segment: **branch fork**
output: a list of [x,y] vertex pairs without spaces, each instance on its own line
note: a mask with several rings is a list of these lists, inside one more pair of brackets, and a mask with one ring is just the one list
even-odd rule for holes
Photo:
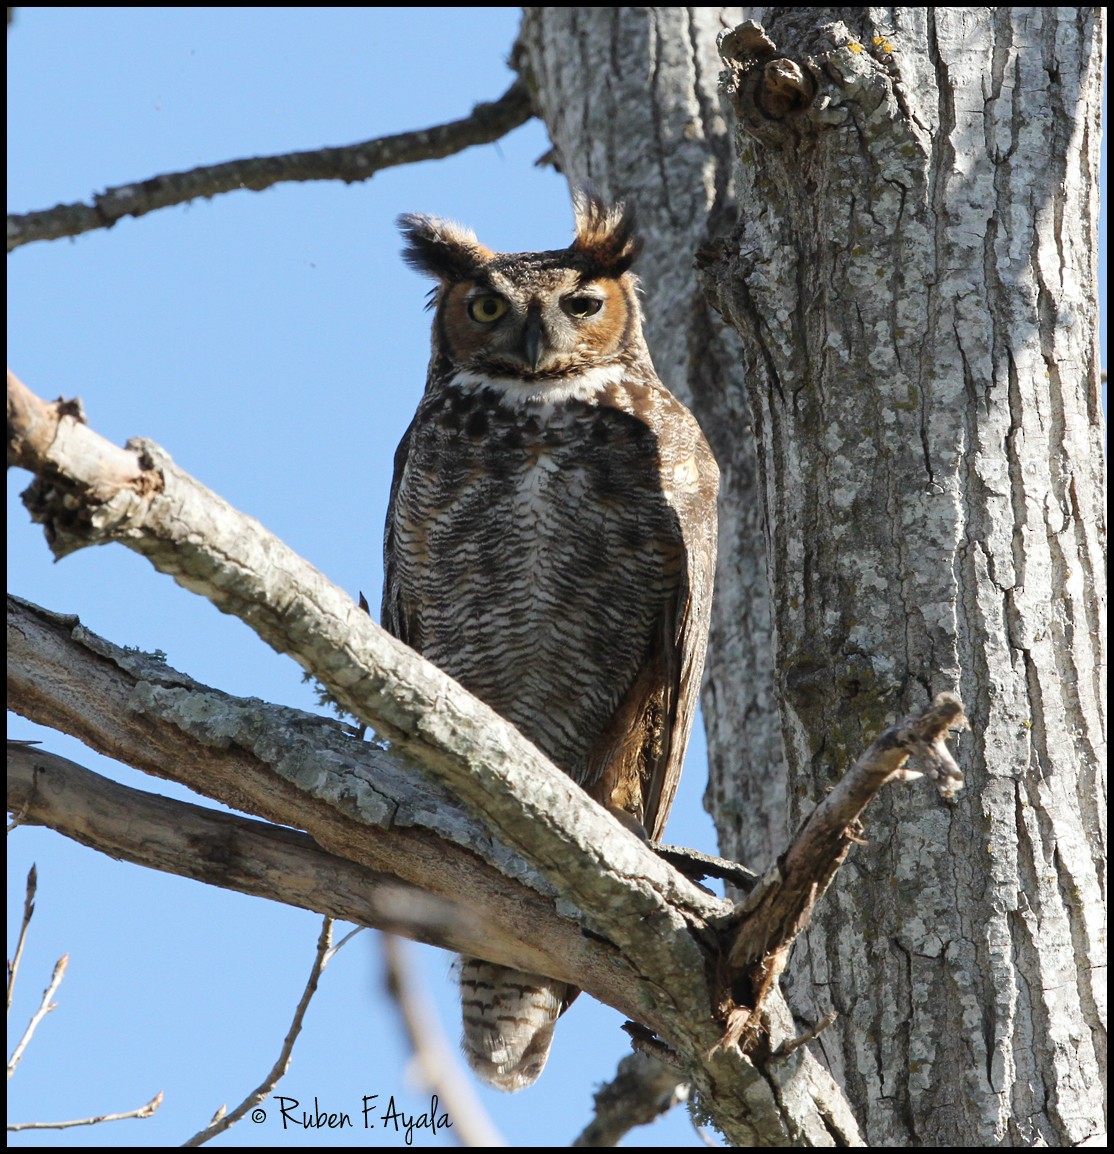
[[[98,720],[86,703],[50,701],[57,678],[34,676],[39,648],[53,646],[55,666],[108,665],[120,709],[147,727],[134,764],[164,776],[199,775],[187,783],[270,819],[307,828],[316,847],[286,829],[273,850],[261,825],[212,832],[215,838],[246,838],[271,860],[326,851],[370,871],[369,886],[393,880],[433,892],[434,927],[391,914],[400,903],[364,901],[362,921],[381,924],[466,952],[574,982],[640,1023],[642,1043],[687,1065],[697,1092],[718,1099],[717,1121],[733,1141],[751,1145],[757,1112],[779,1117],[779,1087],[803,1076],[825,1097],[832,1086],[795,1032],[777,984],[793,941],[856,839],[857,817],[885,783],[915,776],[906,766],[914,756],[948,797],[963,780],[942,742],[947,729],[963,721],[959,701],[948,694],[882,735],[811,815],[779,861],[742,905],[733,909],[686,879],[607,814],[509,725],[422,658],[380,630],[354,602],[259,525],[228,506],[147,441],[116,449],[79,421],[71,404],[46,405],[9,374],[9,455],[39,477],[25,497],[57,555],[113,539],[141,553],[180,583],[247,621],[263,639],[309,668],[344,707],[391,741],[388,750],[343,734],[341,757],[330,752],[329,722],[320,718],[295,758],[289,740],[259,728],[258,705],[238,721],[221,705],[222,721],[211,734],[191,700],[213,691],[141,655],[125,654],[61,618],[11,600],[16,708],[113,751],[111,707]],[[50,789],[33,790],[30,769],[15,799],[32,820],[44,820]],[[161,868],[174,868],[175,848],[168,842]],[[116,828],[111,853],[130,853]],[[255,893],[274,888],[274,879],[255,879]],[[855,1144],[854,1122],[846,1121],[841,1137]],[[453,867],[431,870],[431,845],[437,861]]]

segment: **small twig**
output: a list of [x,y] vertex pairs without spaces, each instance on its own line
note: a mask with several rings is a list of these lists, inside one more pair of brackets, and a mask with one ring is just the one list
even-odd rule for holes
[[[293,1047],[301,1031],[306,1011],[317,989],[320,977],[327,963],[336,951],[332,946],[333,919],[326,917],[323,922],[310,975],[283,1043],[279,1056],[263,1082],[245,1098],[242,1103],[229,1113],[220,1108],[209,1125],[181,1145],[188,1147],[199,1146],[228,1129],[269,1096],[289,1068]],[[350,939],[351,933],[343,941]]]
[[48,1013],[56,1009],[56,1003],[51,1001],[62,981],[68,964],[68,954],[61,957],[55,965],[50,982],[45,990],[39,1008],[31,1018],[23,1035],[12,1054],[7,1067],[7,1078],[10,1079],[21,1060],[24,1052],[38,1026]]
[[783,1043],[772,1056],[771,1061],[777,1061],[785,1059],[801,1046],[817,1037],[825,1030],[835,1023],[838,1018],[838,1012],[832,1010],[815,1026],[794,1038]]
[[433,1011],[412,980],[405,943],[394,935],[383,932],[381,939],[387,992],[396,1005],[413,1052],[415,1070],[420,1080],[434,1092],[452,1123],[454,1137],[459,1144],[469,1147],[506,1147],[507,1143],[491,1121],[463,1070],[461,1063],[448,1043]]
[[263,157],[246,158],[175,173],[169,173],[111,188],[93,198],[92,204],[78,203],[7,217],[8,251],[34,241],[51,240],[113,226],[121,217],[140,217],[155,210],[243,189],[259,191],[281,182],[322,180],[363,181],[386,168],[449,156],[475,145],[493,143],[534,116],[528,87],[517,77],[508,90],[494,102],[477,104],[469,115],[453,122],[345,146]]
[[368,927],[361,926],[357,926],[342,938],[336,945],[331,947],[325,955],[322,965],[322,970],[332,959],[350,940],[363,931]]
[[10,1013],[13,998],[14,986],[23,951],[28,930],[35,908],[34,899],[37,888],[37,870],[34,863],[28,871],[22,921],[16,948],[12,959],[8,961],[7,974],[6,1013]]
[[671,1047],[659,1038],[650,1030],[638,1023],[631,1021],[625,1021],[621,1028],[631,1039],[632,1049],[653,1058],[667,1067],[680,1071],[685,1070],[679,1054]]
[[58,1122],[39,1122],[8,1124],[7,1131],[43,1130],[48,1129],[66,1129],[78,1126],[93,1125],[120,1120],[151,1117],[162,1104],[164,1096],[162,1090],[157,1095],[144,1105],[132,1111]]
[[697,882],[710,876],[728,882],[743,892],[749,892],[757,883],[760,875],[736,862],[704,853],[691,848],[660,844],[652,844],[653,851],[691,880]]
[[[151,1101],[133,1111],[51,1123],[35,1122],[10,1124],[6,1127],[9,1131],[61,1129],[131,1118],[143,1118],[151,1116],[162,1103],[164,1093],[160,1091]],[[55,965],[51,981],[44,993],[39,1009],[31,1020],[8,1064],[8,1079],[13,1075],[38,1024],[57,1005],[51,1001],[63,978],[68,964],[68,955],[64,955]],[[22,923],[14,957],[8,964],[7,1011],[11,1010],[14,988],[29,925],[35,910],[34,900],[37,887],[37,869],[33,864],[28,873]]]

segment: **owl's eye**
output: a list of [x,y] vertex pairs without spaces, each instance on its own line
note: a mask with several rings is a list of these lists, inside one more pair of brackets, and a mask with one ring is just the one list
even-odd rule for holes
[[469,316],[475,321],[485,324],[491,323],[502,317],[507,311],[507,303],[501,296],[491,294],[476,297],[469,301],[467,307]]
[[603,301],[596,297],[583,295],[567,297],[561,301],[561,308],[570,317],[580,319],[586,318],[599,312],[603,305]]

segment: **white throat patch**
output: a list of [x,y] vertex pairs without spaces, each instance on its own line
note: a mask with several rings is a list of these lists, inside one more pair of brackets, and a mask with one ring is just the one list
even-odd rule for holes
[[464,370],[456,374],[450,383],[469,393],[490,388],[515,404],[551,405],[573,400],[586,402],[595,399],[609,387],[619,383],[623,375],[623,367],[617,364],[602,366],[596,366],[557,380],[544,380],[531,381],[522,378],[490,375],[472,370]]

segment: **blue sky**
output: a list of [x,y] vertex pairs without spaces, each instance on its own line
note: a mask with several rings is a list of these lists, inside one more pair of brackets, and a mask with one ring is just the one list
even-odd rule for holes
[[[549,146],[537,121],[497,143],[450,159],[388,171],[363,184],[292,184],[192,203],[66,241],[28,246],[9,257],[9,364],[40,396],[81,395],[93,428],[116,443],[140,435],[160,442],[183,468],[274,532],[341,586],[379,603],[383,525],[394,451],[422,392],[429,345],[428,284],[402,264],[395,221],[402,211],[429,212],[466,222],[493,248],[507,251],[564,246],[573,225],[564,178],[533,163]],[[296,8],[21,8],[9,33],[9,211],[25,211],[77,200],[114,185],[222,160],[353,142],[457,118],[506,90],[518,9]],[[9,838],[9,936],[17,929],[26,869],[39,865],[37,910],[17,990],[13,1031],[21,1030],[61,953],[70,953],[68,977],[10,1086],[10,1121],[57,1120],[135,1108],[161,1089],[167,1099],[154,1119],[12,1138],[19,1145],[175,1145],[203,1127],[221,1102],[232,1106],[259,1082],[275,1057],[313,959],[318,917],[116,862],[44,830],[23,828]],[[122,547],[86,550],[56,565],[18,500],[28,475],[9,475],[9,589],[54,610],[77,613],[86,625],[119,644],[163,649],[174,667],[228,692],[314,709],[296,664]],[[394,1094],[414,1110],[429,1101],[406,1074],[407,1054],[393,1011],[383,998],[377,946],[365,933],[332,960],[280,1092],[351,1112],[364,1093]],[[513,1145],[567,1145],[588,1120],[592,1093],[630,1049],[619,1014],[582,996],[563,1020],[549,1066],[535,1089],[514,1097],[480,1090],[497,1124]],[[384,1132],[294,1133],[244,1120],[215,1145],[401,1145],[403,1136]],[[714,829],[701,807],[705,753],[698,738],[670,824],[668,838],[714,852]],[[14,718],[11,735],[43,737],[47,748],[141,789],[183,797],[184,791],[104,761],[75,742]],[[447,954],[414,946],[412,953],[455,1045],[460,1012]],[[635,1137],[635,1144],[699,1144],[683,1108]],[[442,1131],[415,1144],[453,1144]]]
[[[572,233],[564,178],[533,163],[549,146],[540,123],[532,122],[498,143],[450,159],[391,170],[363,184],[290,184],[198,202],[67,241],[27,246],[9,257],[9,364],[40,396],[82,396],[93,428],[115,442],[148,436],[222,497],[254,516],[345,589],[379,603],[382,529],[394,450],[423,389],[429,337],[425,282],[401,264],[395,218],[404,211],[430,212],[464,221],[492,248],[507,251],[562,246]],[[107,187],[201,164],[357,141],[456,118],[506,90],[518,8],[201,8],[23,8],[9,34],[9,210],[25,211],[83,199]],[[135,1108],[163,1089],[167,1098],[156,1118],[64,1132],[65,1145],[175,1145],[202,1127],[221,1103],[236,1104],[270,1068],[306,978],[320,923],[316,916],[118,863],[44,830],[22,828],[9,838],[9,938],[18,926],[26,869],[38,863],[39,897],[12,1017],[17,1037],[60,954],[71,955],[67,980],[10,1085],[10,1121],[56,1120]],[[9,589],[54,610],[79,614],[87,626],[119,644],[164,650],[175,668],[231,693],[313,709],[298,666],[121,547],[86,550],[56,565],[18,501],[29,477],[17,469],[9,478]],[[353,1113],[368,1092],[421,1111],[429,1097],[407,1076],[407,1053],[394,1012],[382,996],[378,948],[366,933],[333,959],[279,1092]],[[515,1145],[566,1145],[589,1118],[591,1095],[629,1049],[618,1014],[582,996],[561,1023],[550,1064],[536,1088],[515,1096],[479,1091],[506,1138]],[[404,1137],[383,1131],[293,1132],[245,1120],[214,1145],[402,1145]],[[714,853],[714,833],[701,805],[705,753],[697,735],[666,837]],[[185,791],[104,761],[75,742],[12,718],[11,736],[43,738],[47,748],[138,788],[184,797]],[[411,954],[453,1040],[460,1017],[447,955],[415,946]],[[682,1108],[628,1140],[633,1145],[700,1145]],[[14,1145],[59,1145],[58,1133],[12,1136]],[[445,1131],[416,1145],[453,1144]]]

